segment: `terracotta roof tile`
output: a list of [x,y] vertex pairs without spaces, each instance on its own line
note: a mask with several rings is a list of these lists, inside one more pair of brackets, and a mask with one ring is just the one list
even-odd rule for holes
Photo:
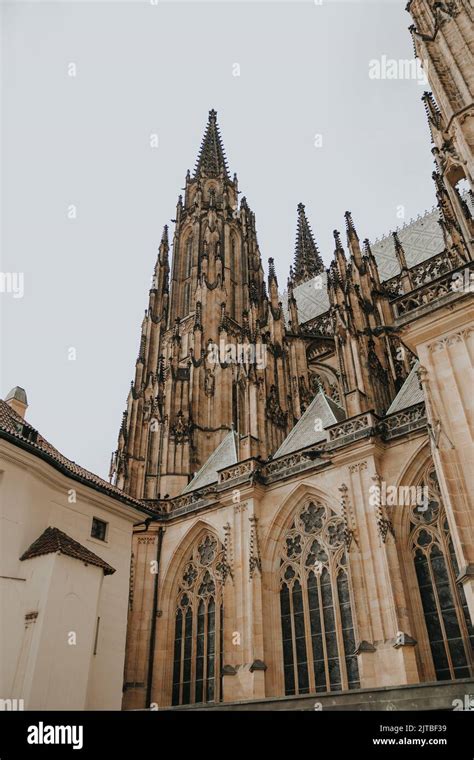
[[56,527],[48,527],[37,540],[33,542],[20,558],[21,561],[52,553],[60,553],[88,564],[102,568],[105,575],[109,575],[115,572],[114,568],[97,555]]
[[19,415],[4,401],[0,399],[0,437],[13,437],[18,443],[49,462],[58,469],[77,480],[120,500],[142,511],[152,512],[153,508],[143,502],[128,495],[120,489],[65,457],[53,446],[34,428]]

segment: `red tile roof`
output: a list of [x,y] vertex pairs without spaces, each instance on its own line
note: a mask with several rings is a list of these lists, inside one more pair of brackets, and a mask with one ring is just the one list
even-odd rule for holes
[[140,510],[151,514],[156,512],[152,506],[148,506],[143,502],[128,495],[120,489],[65,457],[53,446],[34,428],[19,415],[4,401],[0,399],[0,436],[14,442],[49,462],[54,467],[67,475],[80,482],[104,493]]
[[116,570],[101,558],[78,542],[73,539],[62,531],[55,527],[48,527],[37,540],[33,542],[20,558],[21,561],[52,553],[60,553],[88,564],[102,568],[105,575],[113,574]]

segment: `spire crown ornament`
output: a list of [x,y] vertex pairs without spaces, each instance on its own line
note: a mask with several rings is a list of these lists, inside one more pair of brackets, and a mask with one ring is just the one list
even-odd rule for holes
[[229,179],[228,167],[224,149],[217,122],[217,113],[214,109],[210,109],[208,121],[199,152],[194,173],[194,178],[198,178],[202,175],[209,177],[218,177],[223,176],[227,179]]

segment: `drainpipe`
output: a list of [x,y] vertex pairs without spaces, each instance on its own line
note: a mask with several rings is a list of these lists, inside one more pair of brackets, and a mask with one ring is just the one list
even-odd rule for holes
[[156,570],[154,582],[152,615],[151,622],[151,628],[149,648],[148,659],[148,668],[146,696],[146,701],[145,708],[148,709],[151,703],[151,697],[153,676],[154,656],[156,636],[156,629],[158,606],[158,588],[162,547],[164,527],[160,526],[158,529],[158,535],[156,559]]

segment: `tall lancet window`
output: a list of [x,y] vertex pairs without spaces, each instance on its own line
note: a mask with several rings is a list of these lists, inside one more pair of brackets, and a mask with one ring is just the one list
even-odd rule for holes
[[191,554],[182,574],[177,594],[174,651],[172,697],[172,705],[188,704],[220,701],[222,697],[222,685],[221,681],[222,667],[223,632],[223,600],[222,593],[226,570],[226,565],[222,547],[214,536],[207,534],[198,542]]
[[327,505],[311,499],[299,510],[284,538],[280,564],[280,596],[285,694],[289,695],[360,688],[351,599],[351,582],[344,541],[344,523]]
[[186,240],[183,271],[184,281],[184,285],[182,293],[183,303],[183,316],[187,316],[190,311],[191,301],[191,282],[192,260],[192,244],[193,246],[192,234],[190,234]]
[[190,281],[187,281],[184,286],[183,307],[183,316],[187,316],[190,310],[190,301],[191,285]]
[[411,548],[426,633],[430,648],[436,680],[448,680],[473,676],[473,657],[474,631],[462,585],[456,582],[459,570],[435,471],[431,465],[425,473],[422,484],[426,489],[424,502],[411,509],[409,544]]
[[236,317],[236,299],[237,277],[236,267],[237,263],[236,254],[236,241],[234,236],[232,236],[230,242],[230,256],[229,260],[230,280],[230,295],[229,304],[231,317],[235,319]]
[[190,234],[187,239],[186,244],[185,256],[185,260],[184,277],[187,278],[191,276],[192,262],[192,244],[193,246],[192,234]]

